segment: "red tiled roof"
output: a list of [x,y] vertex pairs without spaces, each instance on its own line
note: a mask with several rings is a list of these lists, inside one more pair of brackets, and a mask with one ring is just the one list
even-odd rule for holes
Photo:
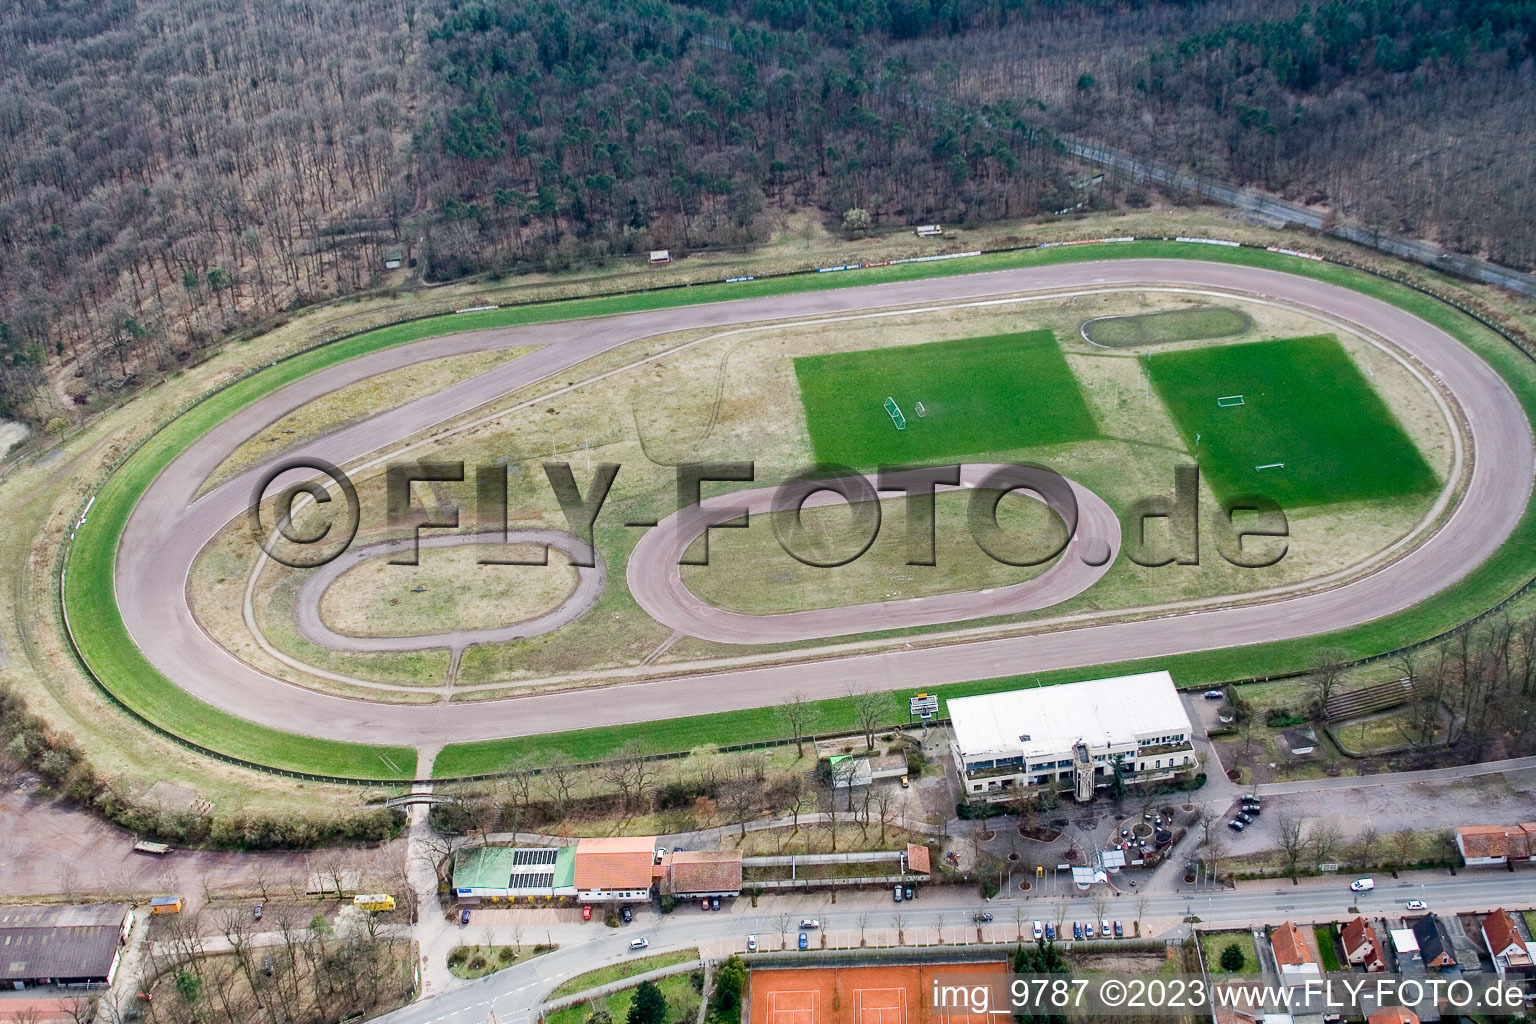
[[1482,928],[1493,954],[1502,954],[1513,945],[1519,954],[1527,954],[1526,948],[1511,916],[1504,909],[1497,909],[1485,917],[1482,922]]
[[1410,1009],[1400,1006],[1386,1006],[1369,1015],[1367,1019],[1368,1024],[1420,1024],[1420,1018]]
[[1511,839],[1517,839],[1517,845],[1524,845],[1524,833],[1517,827],[1512,829],[1506,826],[1493,825],[1465,826],[1456,829],[1465,858],[1502,858],[1510,855]]
[[670,889],[675,894],[700,893],[739,892],[742,884],[742,853],[738,850],[724,851],[685,851],[672,853],[670,860]]
[[1277,963],[1283,966],[1317,965],[1301,931],[1293,922],[1287,922],[1273,929],[1270,939]]
[[931,873],[930,851],[928,847],[914,844],[907,844],[907,860],[910,871],[921,873]]
[[653,877],[654,857],[654,837],[614,837],[606,838],[582,839],[578,841],[575,860],[574,883],[578,890],[643,890],[650,887]]
[[[1378,936],[1365,918],[1361,916],[1350,922],[1342,929],[1341,936],[1346,955],[1352,960],[1359,959],[1362,964],[1384,964],[1385,960]],[[1368,947],[1363,959],[1357,955],[1362,946]]]

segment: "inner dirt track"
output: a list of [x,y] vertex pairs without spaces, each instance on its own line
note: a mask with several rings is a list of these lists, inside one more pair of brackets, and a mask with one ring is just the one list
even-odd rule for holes
[[[543,733],[765,706],[798,692],[811,699],[845,696],[850,687],[896,689],[1177,654],[1320,634],[1408,609],[1465,576],[1504,543],[1525,510],[1534,477],[1531,428],[1517,399],[1497,373],[1452,337],[1397,307],[1347,289],[1275,271],[1228,264],[1172,259],[1125,259],[1010,270],[649,311],[597,319],[509,328],[424,340],[365,356],[311,375],[245,408],[189,446],[146,491],[124,529],[114,577],[119,607],[131,636],[160,671],[191,694],[229,713],[278,729],[332,739],[425,745]],[[491,701],[408,706],[373,703],[312,691],[271,677],[226,652],[198,627],[187,601],[188,576],[198,551],[233,520],[244,515],[251,491],[266,467],[258,466],[198,498],[199,486],[240,443],[289,411],[347,384],[434,357],[537,344],[534,352],[436,393],[286,452],[343,465],[622,344],[660,333],[1017,293],[1156,284],[1223,289],[1310,307],[1388,339],[1429,371],[1458,402],[1470,443],[1470,468],[1461,500],[1432,537],[1378,571],[1327,590],[1262,603],[1081,627],[1043,634],[722,671]]]
[[[997,588],[768,615],[754,615],[726,611],[709,605],[688,590],[681,577],[679,560],[692,541],[709,527],[747,514],[760,516],[774,509],[775,488],[758,488],[715,496],[669,516],[638,541],[628,561],[627,580],[631,595],[648,615],[674,630],[706,640],[738,644],[778,643],[938,624],[999,615],[1022,614],[1056,605],[1087,589],[1109,570],[1119,550],[1121,537],[1118,519],[1112,509],[1097,495],[1077,483],[1056,478],[1070,489],[1070,495],[1024,491],[1018,492],[1045,502],[1072,532],[1053,566],[1032,579]],[[976,487],[992,473],[1011,469],[997,464],[967,464],[961,468],[960,487]],[[817,491],[803,506],[811,508],[844,500],[828,491]],[[937,492],[957,490],[955,486],[938,486]]]

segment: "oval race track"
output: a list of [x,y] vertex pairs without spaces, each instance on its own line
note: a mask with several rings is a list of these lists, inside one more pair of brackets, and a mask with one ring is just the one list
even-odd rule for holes
[[[1465,576],[1499,547],[1525,512],[1533,477],[1531,428],[1514,394],[1497,374],[1454,339],[1399,308],[1347,289],[1274,271],[1189,260],[1127,259],[993,272],[666,309],[591,320],[510,328],[424,340],[365,356],[307,377],[244,409],[194,443],[152,484],[130,516],[118,554],[115,584],[123,621],[148,658],[175,684],[224,711],[274,728],[332,739],[428,745],[628,723],[764,706],[797,692],[811,699],[842,696],[852,687],[894,689],[1185,653],[1311,635],[1348,627],[1407,609]],[[241,442],[287,412],[349,383],[430,358],[513,346],[542,345],[539,350],[415,402],[330,434],[289,452],[343,464],[627,342],[664,332],[1034,291],[1152,284],[1228,289],[1311,307],[1385,337],[1429,369],[1459,402],[1471,443],[1472,468],[1461,502],[1433,535],[1404,557],[1369,575],[1327,590],[1256,605],[1204,610],[1159,618],[1089,625],[1051,633],[709,673],[494,701],[407,706],[372,703],[312,691],[269,677],[225,651],[201,630],[187,604],[188,573],[199,550],[245,509],[260,466],[197,498],[199,486]]]

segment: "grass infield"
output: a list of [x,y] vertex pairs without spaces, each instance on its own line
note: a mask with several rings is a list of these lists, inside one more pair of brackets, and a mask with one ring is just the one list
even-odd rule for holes
[[1163,344],[1181,341],[1221,338],[1240,334],[1253,326],[1250,318],[1240,310],[1213,307],[1122,316],[1101,317],[1086,322],[1082,329],[1084,335],[1091,343],[1110,348]]
[[1350,501],[1383,499],[1433,491],[1440,481],[1389,409],[1333,335],[1196,348],[1154,354],[1146,359],[1148,375],[1216,494],[1224,500],[1252,493],[1272,498],[1288,509]]
[[[964,456],[1094,438],[1098,435],[1094,420],[1055,339],[1047,330],[795,358],[794,364],[817,462],[862,468],[926,463]],[[906,425],[900,430],[884,403],[893,398]]]
[[[69,553],[63,597],[81,652],[102,683],[127,705],[168,730],[223,753],[287,769],[375,778],[402,778],[414,771],[415,755],[409,748],[336,743],[259,727],[200,702],[158,673],[132,644],[118,614],[112,584],[113,557],[127,515],[149,483],[188,443],[245,405],[309,373],[383,348],[432,336],[524,323],[602,316],[660,307],[1107,258],[1183,258],[1270,268],[1355,290],[1398,306],[1455,336],[1491,365],[1512,387],[1529,416],[1536,419],[1536,371],[1530,359],[1459,311],[1408,287],[1343,267],[1260,250],[1163,241],[1148,241],[994,253],[962,261],[879,267],[853,273],[808,275],[568,301],[443,317],[384,328],[312,350],[225,389],[164,427],[109,477]],[[941,688],[944,697],[1155,669],[1170,669],[1181,685],[1190,686],[1305,669],[1323,645],[1360,657],[1436,634],[1490,607],[1531,578],[1536,519],[1529,510],[1502,548],[1461,582],[1403,614],[1323,636],[1033,676],[983,680]],[[635,725],[449,745],[433,764],[435,777],[502,771],[517,757],[562,749],[583,761],[606,756],[637,734]],[[654,722],[644,730],[652,748],[663,751],[782,738],[789,731],[773,708]],[[851,731],[856,725],[852,700],[834,699],[815,704],[814,732]],[[905,721],[907,693],[893,692],[889,722]],[[380,753],[399,764],[399,773],[384,766]]]

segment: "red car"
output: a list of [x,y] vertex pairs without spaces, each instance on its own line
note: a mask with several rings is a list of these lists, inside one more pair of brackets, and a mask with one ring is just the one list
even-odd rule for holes
[[592,905],[584,905],[582,911],[582,921],[590,921],[592,914]]

